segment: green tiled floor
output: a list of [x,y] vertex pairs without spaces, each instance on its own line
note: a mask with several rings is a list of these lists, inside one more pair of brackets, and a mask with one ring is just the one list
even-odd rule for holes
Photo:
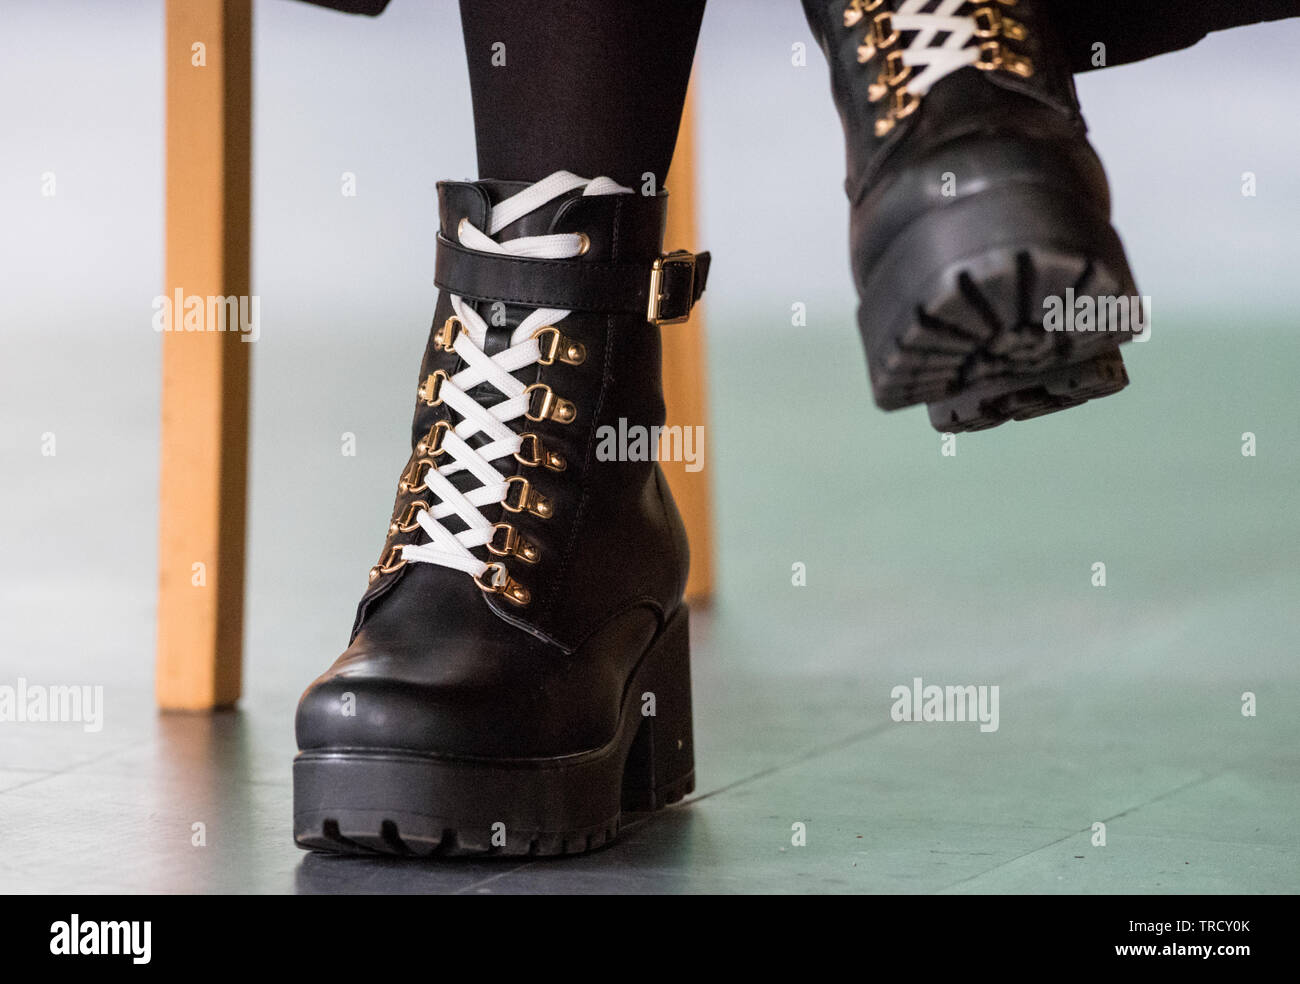
[[[870,407],[856,340],[842,325],[811,325],[798,339],[804,359],[770,357],[789,338],[779,308],[712,320],[713,409],[707,461],[717,487],[720,595],[694,622],[699,788],[692,802],[632,826],[617,847],[572,862],[407,864],[304,857],[289,841],[291,714],[298,691],[342,645],[362,574],[379,540],[403,439],[405,362],[418,337],[352,351],[346,334],[303,321],[258,343],[246,698],[238,715],[157,718],[150,709],[153,447],[151,399],[85,371],[85,396],[119,407],[116,423],[87,422],[81,451],[44,462],[8,491],[10,510],[65,512],[62,526],[6,531],[37,560],[21,582],[5,572],[20,651],[39,653],[59,680],[104,682],[108,697],[104,731],[12,725],[0,750],[0,824],[7,840],[0,889],[165,891],[1284,892],[1300,887],[1296,832],[1300,614],[1297,419],[1291,408],[1300,344],[1280,323],[1167,322],[1128,358],[1135,385],[1121,395],[1066,414],[957,439],[957,456],[945,458],[921,411],[887,416]],[[919,676],[929,683],[999,686],[1000,729],[984,735],[975,724],[892,722],[890,690]],[[101,494],[113,526],[76,510],[69,476],[101,465],[108,434],[133,468],[110,474]],[[23,386],[35,427],[54,356],[33,357]],[[104,545],[83,553],[75,583],[57,560],[98,535]],[[123,355],[87,341],[88,368]],[[337,434],[358,434],[358,458],[338,455]],[[315,365],[310,381],[292,371],[310,347]],[[1258,456],[1241,456],[1242,432],[1257,434]],[[1242,692],[1257,694],[1258,716],[1241,716]],[[1107,564],[1107,587],[1090,585],[1093,562]],[[208,846],[190,845],[193,822],[206,823]],[[791,564],[806,565],[807,586],[791,585]],[[1106,823],[1106,846],[1093,846],[1093,823]],[[792,845],[793,824],[806,825],[806,846]],[[307,390],[335,394],[329,403],[305,400]],[[70,625],[62,614],[70,601],[83,617]]]

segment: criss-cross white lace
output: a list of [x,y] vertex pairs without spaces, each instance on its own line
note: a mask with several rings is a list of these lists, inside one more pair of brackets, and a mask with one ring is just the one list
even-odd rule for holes
[[[935,82],[958,69],[975,64],[979,57],[979,46],[967,46],[971,39],[977,37],[977,24],[974,16],[957,16],[956,12],[967,0],[944,0],[931,12],[920,12],[931,0],[902,0],[892,18],[893,28],[899,32],[917,32],[902,50],[903,63],[912,68],[921,67],[921,71],[911,73],[904,86],[918,96],[925,95]],[[941,32],[949,35],[939,46],[930,46]]]
[[[495,529],[480,509],[504,502],[509,484],[492,462],[519,452],[522,438],[507,425],[529,411],[528,388],[511,374],[540,360],[542,352],[534,333],[541,327],[556,325],[570,314],[569,310],[540,308],[529,313],[512,333],[510,347],[490,357],[484,350],[488,323],[457,294],[449,299],[462,326],[451,347],[464,363],[462,370],[442,381],[438,396],[460,421],[442,436],[446,463],[427,472],[424,483],[437,501],[415,515],[415,520],[430,540],[401,547],[403,561],[434,564],[460,570],[479,580],[491,566],[471,552],[491,542]],[[493,206],[485,232],[462,220],[456,234],[462,246],[482,252],[551,259],[576,258],[585,248],[584,236],[574,233],[527,236],[500,242],[492,238],[507,226],[556,198],[582,187],[584,196],[631,193],[630,189],[604,177],[589,180],[561,170]],[[488,408],[468,394],[471,389],[484,383],[492,384],[505,398]],[[469,471],[481,484],[463,493],[449,478],[461,471]],[[453,533],[439,521],[454,515],[466,525],[464,530]],[[482,432],[489,440],[475,448],[468,441]]]
[[988,0],[982,4],[967,0],[899,0],[890,7],[883,0],[849,0],[843,15],[846,28],[864,24],[867,30],[858,50],[858,61],[865,64],[883,53],[885,57],[878,80],[868,93],[872,102],[891,97],[875,128],[879,137],[888,133],[899,119],[910,114],[937,81],[969,65],[985,70],[1003,70],[1027,77],[1033,74],[1033,62],[1009,49],[1004,42],[1026,40],[1026,26],[1002,13],[1003,8],[1013,8],[1016,0]]

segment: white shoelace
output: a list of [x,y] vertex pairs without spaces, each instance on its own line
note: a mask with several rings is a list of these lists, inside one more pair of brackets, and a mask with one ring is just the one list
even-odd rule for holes
[[[924,96],[936,82],[959,69],[975,64],[980,58],[980,45],[967,46],[973,37],[985,40],[994,37],[986,30],[982,34],[974,13],[960,16],[956,13],[968,0],[944,0],[931,12],[920,12],[933,0],[901,0],[889,18],[892,28],[901,33],[918,32],[901,48],[903,64],[914,69],[920,67],[921,71],[912,73],[902,87],[918,97]],[[987,5],[993,9],[997,24],[1007,21],[992,0]],[[940,45],[929,47],[941,32],[948,35]],[[861,19],[863,11],[851,6]],[[867,22],[874,14],[866,14]]]
[[[448,462],[425,473],[425,484],[438,501],[413,517],[430,541],[404,545],[400,554],[405,561],[435,564],[459,570],[479,579],[490,567],[470,551],[491,542],[495,528],[479,509],[504,502],[509,488],[506,479],[491,463],[520,451],[522,438],[507,425],[530,409],[525,385],[511,374],[540,360],[542,351],[534,332],[541,327],[557,325],[572,312],[560,309],[537,309],[527,315],[512,333],[510,347],[491,357],[484,352],[488,323],[459,296],[452,294],[449,300],[464,329],[457,333],[452,349],[466,363],[464,369],[441,382],[440,397],[461,420],[443,436],[442,447]],[[499,242],[492,238],[502,229],[561,195],[582,187],[584,196],[629,193],[633,190],[604,177],[589,180],[561,170],[493,206],[489,214],[486,232],[463,220],[456,234],[461,245],[477,251],[549,259],[571,259],[585,250],[584,237],[576,233],[530,236]],[[468,392],[487,381],[504,395],[504,400],[486,408]],[[459,491],[447,476],[468,469],[481,484],[469,492]],[[455,514],[467,527],[454,535],[439,521]],[[490,440],[479,447],[471,447],[467,441],[482,431]]]
[[[964,0],[946,0],[932,13],[918,13],[919,9],[926,5],[927,0],[903,0],[893,18],[894,28],[901,32],[918,31],[913,40],[904,50],[903,62],[910,67],[924,66],[923,70],[908,79],[905,88],[919,96],[925,95],[936,81],[959,69],[974,64],[979,56],[978,46],[966,47],[969,40],[975,37],[976,23],[973,16],[953,16],[954,11],[961,7]],[[934,48],[928,47],[939,32],[951,32],[943,44]]]

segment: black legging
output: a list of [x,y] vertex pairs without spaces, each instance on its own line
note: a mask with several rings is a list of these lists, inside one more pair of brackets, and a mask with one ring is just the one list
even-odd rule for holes
[[605,175],[641,191],[645,174],[653,175],[656,189],[663,186],[676,140],[705,0],[658,0],[625,4],[614,0],[460,0],[472,96],[479,172],[481,177],[533,181],[562,168],[586,177]]

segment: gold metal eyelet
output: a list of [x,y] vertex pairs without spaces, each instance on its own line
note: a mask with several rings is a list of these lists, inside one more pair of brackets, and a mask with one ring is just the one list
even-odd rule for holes
[[1033,77],[1034,67],[1032,61],[1027,57],[1004,51],[1002,61],[1002,69],[1025,78]]
[[563,471],[567,465],[563,456],[557,452],[545,449],[538,435],[528,432],[521,434],[521,447],[514,455],[515,459],[525,466],[536,467],[543,465],[549,469],[556,472]]
[[397,545],[387,549],[381,558],[380,562],[371,568],[368,574],[368,581],[373,582],[382,574],[392,573],[404,566],[408,562],[402,555],[402,545]]
[[416,454],[423,457],[436,457],[446,452],[443,445],[446,435],[452,428],[450,422],[446,420],[441,420],[436,422],[426,435],[416,445]]
[[577,256],[585,255],[589,251],[591,244],[590,238],[586,233],[580,232],[576,234],[579,236],[580,246]]
[[1001,19],[1001,27],[1002,35],[1009,40],[1018,41],[1025,41],[1028,37],[1028,33],[1027,28],[1023,24],[1008,17],[1004,16]]
[[468,217],[462,217],[457,224],[457,236],[458,240],[462,238],[464,229],[469,222]]
[[1032,77],[1034,70],[1032,61],[1007,49],[997,40],[981,43],[979,57],[975,64],[976,68],[987,71],[1004,70],[1025,78]]
[[493,526],[493,536],[486,546],[490,553],[499,556],[516,556],[528,563],[536,563],[540,556],[539,549],[523,537],[514,527],[507,523],[499,522]]
[[1021,42],[1027,38],[1027,31],[1024,25],[1009,17],[1004,16],[997,8],[990,6],[977,8],[972,15],[976,25],[975,36],[982,39],[1000,37]]
[[529,400],[529,407],[524,416],[534,423],[549,419],[561,423],[570,423],[576,418],[576,406],[571,402],[556,395],[550,387],[542,383],[535,383],[526,388],[525,393]]
[[520,435],[521,441],[520,448],[514,454],[514,458],[522,464],[531,467],[536,467],[542,463],[542,444],[539,436],[528,431]]
[[444,382],[449,378],[447,373],[443,370],[438,370],[428,376],[418,389],[418,397],[429,406],[437,406],[442,402],[441,389]]
[[916,110],[920,103],[919,97],[905,88],[894,89],[894,97],[891,111],[895,121],[906,117]]
[[511,577],[503,564],[496,561],[488,564],[482,572],[474,577],[475,583],[484,591],[490,594],[500,594],[513,603],[520,606],[527,605],[530,600],[530,592]]
[[404,532],[412,532],[420,527],[416,517],[421,513],[430,509],[429,504],[421,500],[415,500],[407,505],[400,516],[392,521],[389,526],[389,537]]
[[427,489],[427,472],[435,466],[434,461],[427,459],[416,459],[408,466],[399,483],[399,491],[403,494],[420,492]]
[[554,326],[546,325],[536,330],[532,337],[537,339],[541,353],[538,362],[543,365],[552,365],[557,357],[564,363],[576,366],[582,364],[586,358],[586,348],[582,343],[568,338],[562,334]]
[[878,49],[883,49],[892,46],[901,36],[899,31],[894,28],[892,23],[893,11],[885,10],[875,14],[866,39]]
[[880,76],[880,81],[892,87],[900,85],[907,79],[911,72],[911,67],[904,62],[904,51],[894,51],[887,56]]
[[860,23],[866,13],[874,12],[885,0],[851,0],[843,14],[844,26],[849,29]]
[[434,348],[449,352],[453,351],[455,341],[460,332],[464,330],[464,325],[458,316],[452,315],[446,319],[443,325],[434,336]]
[[979,54],[974,66],[979,69],[987,71],[997,70],[1001,67],[1003,57],[1002,46],[997,40],[983,42],[979,47]]
[[541,518],[550,518],[553,514],[553,507],[549,499],[532,488],[531,483],[523,476],[512,476],[506,479],[507,491],[501,505],[507,512],[518,513],[525,510]]
[[862,41],[857,49],[857,60],[861,65],[870,62],[879,52],[892,46],[901,35],[899,31],[893,28],[891,11],[885,10],[875,15]]
[[493,535],[486,545],[490,553],[499,556],[507,556],[512,554],[517,534],[513,526],[504,522],[499,522],[493,525]]

